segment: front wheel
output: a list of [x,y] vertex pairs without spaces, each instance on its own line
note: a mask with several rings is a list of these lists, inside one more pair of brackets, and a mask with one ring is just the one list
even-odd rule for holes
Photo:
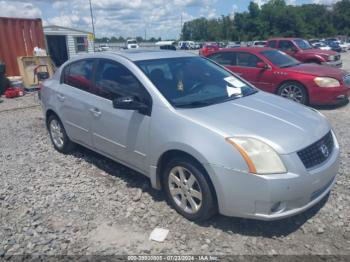
[[163,178],[163,185],[168,199],[177,212],[179,213],[189,220],[198,221],[206,220],[216,213],[216,207],[213,194],[208,180],[199,165],[195,162],[180,158],[175,158],[167,164]]
[[287,82],[289,83],[284,83],[278,90],[278,95],[282,96],[283,97],[305,105],[308,103],[308,97],[307,92],[304,87],[300,83],[294,82]]
[[47,124],[50,137],[51,140],[56,150],[62,153],[69,153],[75,146],[75,145],[68,137],[62,123],[61,122],[59,118],[55,115],[51,115],[48,119],[48,120]]

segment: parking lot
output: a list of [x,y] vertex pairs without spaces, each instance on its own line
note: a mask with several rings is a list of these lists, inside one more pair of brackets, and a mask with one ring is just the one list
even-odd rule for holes
[[343,54],[342,55],[343,65],[343,69],[349,72],[350,72],[350,52],[348,51],[347,53]]
[[[328,197],[306,212],[291,218],[279,221],[266,222],[226,217],[219,215],[204,223],[194,223],[185,219],[168,206],[162,193],[151,189],[149,180],[141,175],[117,163],[81,147],[71,154],[63,155],[54,150],[49,139],[37,96],[33,93],[20,98],[10,100],[6,99],[0,105],[0,159],[1,175],[0,200],[0,257],[21,254],[77,255],[100,254],[214,254],[219,255],[230,254],[249,255],[266,254],[270,255],[283,254],[317,254],[350,255],[350,134],[349,130],[350,114],[350,105],[334,107],[317,107],[332,123],[341,147],[341,165],[336,185]],[[152,242],[148,239],[151,232],[156,226],[169,229],[169,235],[163,243]],[[345,69],[350,72],[350,53],[342,55]]]

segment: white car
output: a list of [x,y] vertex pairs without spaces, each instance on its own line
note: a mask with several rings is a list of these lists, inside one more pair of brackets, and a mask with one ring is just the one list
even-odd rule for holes
[[315,42],[311,45],[314,47],[321,50],[331,50],[331,47],[322,42]]
[[195,47],[196,45],[194,41],[179,41],[178,44],[178,49],[195,49]]
[[349,44],[344,42],[339,42],[339,46],[341,47],[342,51],[343,52],[347,52],[347,51],[349,48]]
[[253,47],[265,47],[266,45],[266,41],[253,41],[251,45]]
[[97,51],[101,52],[104,51],[110,51],[110,47],[106,44],[101,44],[97,49]]
[[139,48],[139,46],[136,40],[134,39],[128,39],[126,43],[126,48],[129,49],[135,49]]

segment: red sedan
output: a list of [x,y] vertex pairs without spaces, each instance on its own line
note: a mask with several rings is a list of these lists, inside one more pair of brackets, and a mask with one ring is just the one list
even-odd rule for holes
[[223,49],[207,55],[207,57],[224,66],[262,90],[277,94],[303,104],[323,105],[326,104],[337,104],[346,101],[350,95],[350,74],[340,69],[314,64],[304,64],[281,51],[269,48],[235,48],[233,49]]
[[199,54],[202,56],[207,56],[213,53],[214,52],[218,51],[220,49],[217,43],[207,43],[199,50]]

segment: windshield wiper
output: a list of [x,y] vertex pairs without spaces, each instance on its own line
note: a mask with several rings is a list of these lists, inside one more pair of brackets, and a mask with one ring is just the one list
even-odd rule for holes
[[180,104],[175,104],[176,107],[184,108],[188,108],[201,107],[222,103],[240,98],[244,97],[245,96],[251,95],[259,91],[257,90],[252,90],[251,92],[243,95],[244,94],[232,94],[231,96],[224,99],[220,98],[221,99],[214,99],[202,101],[194,101],[186,103]]
[[193,101],[191,102],[179,104],[174,105],[177,107],[186,108],[201,107],[210,105],[211,104],[213,103],[206,101]]
[[290,64],[282,66],[279,67],[281,68],[286,68],[296,66],[302,64],[300,63],[296,63],[294,64]]

